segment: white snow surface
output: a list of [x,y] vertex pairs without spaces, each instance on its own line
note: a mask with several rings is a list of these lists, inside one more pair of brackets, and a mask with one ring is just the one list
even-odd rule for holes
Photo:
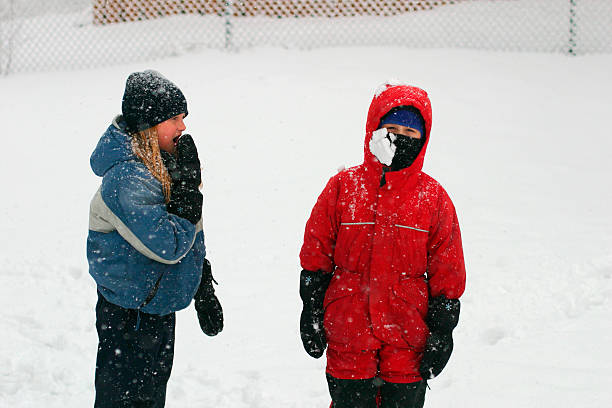
[[433,103],[433,127],[424,170],[443,184],[455,203],[463,233],[467,282],[452,360],[439,378],[431,381],[425,407],[540,408],[612,406],[612,300],[612,174],[610,116],[612,88],[612,54],[572,58],[563,55],[393,48],[347,48],[306,51],[260,48],[237,53],[207,51],[146,64],[133,64],[95,70],[17,75],[0,78],[3,156],[0,165],[2,192],[0,224],[0,407],[92,407],[97,340],[94,310],[97,290],[88,273],[85,251],[89,201],[101,181],[89,169],[89,157],[101,134],[119,111],[125,79],[131,71],[155,68],[179,85],[189,101],[188,132],[194,136],[204,165],[204,219],[207,247],[225,314],[225,331],[211,339],[200,332],[193,306],[178,313],[175,364],[168,388],[167,407],[261,407],[326,408],[330,401],[324,377],[325,359],[313,360],[303,351],[299,336],[298,256],[305,222],[317,197],[339,165],[354,165],[363,161],[365,116],[377,85],[391,77],[426,88]]

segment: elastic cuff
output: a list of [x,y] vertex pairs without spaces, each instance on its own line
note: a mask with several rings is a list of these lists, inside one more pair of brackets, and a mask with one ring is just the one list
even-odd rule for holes
[[392,383],[402,384],[415,383],[423,381],[422,377],[419,375],[392,376],[389,376],[379,375],[379,378],[383,379],[385,382]]

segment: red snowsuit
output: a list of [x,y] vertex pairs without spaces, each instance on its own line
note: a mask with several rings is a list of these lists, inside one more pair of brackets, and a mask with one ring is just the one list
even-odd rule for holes
[[[300,253],[301,267],[307,270],[334,274],[324,300],[324,326],[328,344],[328,373],[337,378],[369,378],[377,374],[389,382],[408,382],[419,381],[418,367],[429,331],[425,321],[429,297],[444,295],[448,298],[460,298],[465,288],[465,271],[459,226],[454,207],[448,195],[438,182],[421,171],[430,135],[432,112],[427,93],[418,88],[402,85],[388,87],[372,99],[366,124],[365,157],[363,164],[342,171],[331,178],[316,202],[306,226],[303,245]],[[385,174],[386,184],[381,187],[382,165],[369,149],[369,142],[382,117],[395,106],[413,106],[421,112],[425,122],[425,145],[410,167]],[[379,372],[372,373],[372,362],[354,355],[369,351],[377,360]],[[397,357],[397,363],[382,361]],[[347,361],[340,361],[343,355],[349,356]]]

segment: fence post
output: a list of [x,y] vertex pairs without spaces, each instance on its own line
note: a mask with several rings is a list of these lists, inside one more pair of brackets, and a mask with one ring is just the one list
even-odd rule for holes
[[0,8],[0,75],[8,75],[12,61],[12,57],[14,45],[14,38],[16,33],[15,28],[15,7],[14,0],[9,0],[5,2],[6,8],[5,10],[6,14],[2,15],[3,7]]
[[233,36],[231,19],[232,13],[232,0],[225,0],[224,14],[225,22],[225,50],[232,50],[233,46],[232,41],[232,34]]
[[576,28],[577,30],[576,12],[577,0],[570,0],[569,17],[569,30],[568,53],[571,55],[577,55]]

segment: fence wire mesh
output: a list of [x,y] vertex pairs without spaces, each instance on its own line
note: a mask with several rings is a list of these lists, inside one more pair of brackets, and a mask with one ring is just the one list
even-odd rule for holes
[[0,0],[0,73],[84,68],[155,59],[205,48],[236,50],[256,46],[276,46],[309,49],[317,47],[391,45],[415,48],[463,48],[579,54],[612,52],[612,0],[455,0],[433,1],[379,0],[68,0]]

